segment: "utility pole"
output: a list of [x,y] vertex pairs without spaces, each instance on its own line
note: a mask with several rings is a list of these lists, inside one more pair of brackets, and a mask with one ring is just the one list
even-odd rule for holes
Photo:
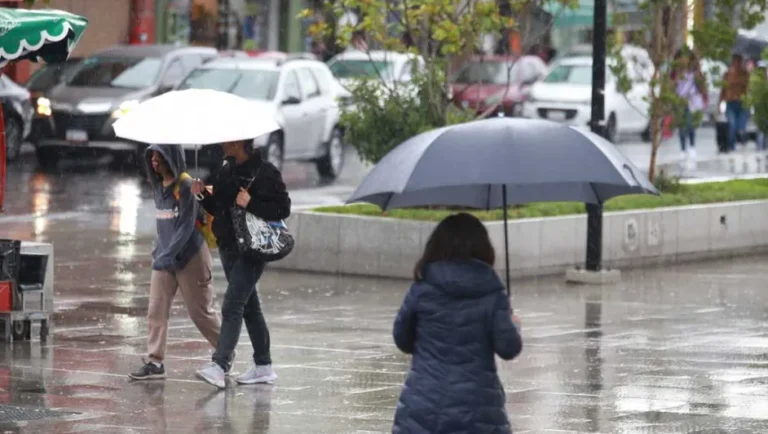
[[[604,137],[605,100],[604,96],[605,84],[606,50],[607,16],[607,0],[595,0],[594,5],[593,28],[593,42],[592,88],[590,128],[593,133]],[[585,267],[587,271],[600,271],[602,266],[602,245],[603,207],[601,202],[597,204],[586,204],[587,218],[587,239]]]

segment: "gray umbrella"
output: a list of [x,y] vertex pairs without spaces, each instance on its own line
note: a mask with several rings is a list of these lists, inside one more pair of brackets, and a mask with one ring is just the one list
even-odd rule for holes
[[[549,121],[514,118],[491,118],[437,129],[413,137],[391,151],[373,168],[346,203],[367,202],[388,209],[430,205],[443,205],[482,209],[503,208],[506,240],[507,205],[533,202],[566,201],[600,204],[615,196],[631,194],[660,194],[647,178],[621,153],[609,142],[596,134]],[[509,287],[509,269],[508,246],[507,251],[507,283]]]

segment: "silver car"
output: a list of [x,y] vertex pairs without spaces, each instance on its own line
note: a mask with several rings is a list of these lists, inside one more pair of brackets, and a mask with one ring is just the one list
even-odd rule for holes
[[337,102],[338,90],[333,74],[323,62],[290,57],[286,59],[256,58],[248,59],[232,58],[218,59],[196,68],[180,84],[177,89],[203,88],[229,92],[263,105],[275,115],[281,130],[270,135],[257,138],[254,144],[261,149],[263,157],[280,168],[286,160],[314,162],[321,177],[334,180],[340,173],[344,163],[343,131],[339,124],[340,118],[340,109]]

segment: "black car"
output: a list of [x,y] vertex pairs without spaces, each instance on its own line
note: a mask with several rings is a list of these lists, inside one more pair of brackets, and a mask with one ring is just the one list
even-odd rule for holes
[[19,157],[24,140],[30,134],[33,114],[33,107],[30,100],[30,94],[25,88],[18,85],[5,75],[0,76],[0,101],[2,105],[5,127],[6,140],[7,160],[12,161]]
[[140,164],[143,160],[143,152],[147,145],[117,138],[111,124],[141,102],[145,100],[173,89],[192,69],[217,56],[217,50],[205,47],[188,47],[172,45],[123,45],[104,50],[80,61],[66,74],[64,82],[55,86],[37,100],[34,131],[32,140],[36,147],[37,158],[41,166],[48,167],[55,166],[61,157],[68,154],[84,154],[97,155],[105,153],[113,154],[117,163]]
[[78,57],[71,57],[65,61],[58,63],[43,63],[40,68],[32,74],[24,85],[31,94],[31,98],[33,102],[39,97],[44,96],[45,93],[57,85],[65,81],[68,76],[82,59]]

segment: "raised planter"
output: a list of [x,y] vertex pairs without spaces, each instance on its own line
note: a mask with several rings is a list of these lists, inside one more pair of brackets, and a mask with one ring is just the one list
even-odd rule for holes
[[[708,258],[768,250],[768,201],[750,201],[609,213],[604,214],[603,255],[605,265],[621,268]],[[288,223],[297,240],[294,253],[273,266],[277,268],[339,274],[410,278],[414,264],[422,252],[425,243],[436,223],[384,218],[305,212],[293,214]],[[515,277],[554,274],[583,263],[586,243],[586,215],[514,220],[509,223],[511,274]],[[497,255],[496,268],[503,272],[504,260],[504,238],[502,222],[491,222],[487,224]]]

